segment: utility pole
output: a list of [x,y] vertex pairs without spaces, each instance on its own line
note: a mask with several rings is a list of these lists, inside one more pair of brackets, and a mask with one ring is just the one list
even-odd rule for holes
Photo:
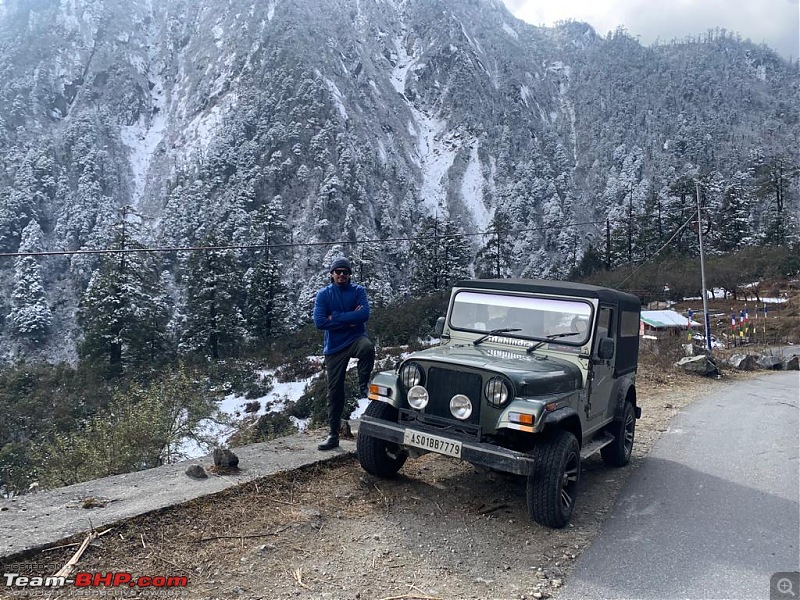
[[704,258],[703,239],[701,217],[702,214],[701,209],[700,186],[699,181],[695,180],[697,212],[697,226],[699,241],[700,262],[701,272],[701,282],[704,317],[705,341],[707,354],[711,354],[712,349],[711,344],[710,319],[707,296],[704,262]]

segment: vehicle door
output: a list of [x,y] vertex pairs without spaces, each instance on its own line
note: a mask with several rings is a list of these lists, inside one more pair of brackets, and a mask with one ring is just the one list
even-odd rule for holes
[[[601,421],[607,412],[614,383],[614,371],[616,348],[616,312],[613,306],[601,304],[599,308],[590,364],[589,387],[589,398],[585,409],[589,428],[593,425],[593,421]],[[600,346],[603,338],[609,338],[615,341],[613,355],[600,358]]]

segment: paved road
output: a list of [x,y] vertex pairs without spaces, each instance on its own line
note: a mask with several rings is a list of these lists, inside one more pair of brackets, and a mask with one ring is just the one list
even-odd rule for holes
[[[669,428],[637,470],[630,477],[600,535],[584,553],[558,599],[640,598],[645,599],[770,599],[770,577],[778,571],[799,571],[800,505],[798,501],[798,421],[800,394],[800,372],[784,372],[761,376],[698,401],[675,417]],[[791,600],[791,594],[782,595],[773,591],[772,599]],[[792,590],[795,600],[800,596],[796,585]]]

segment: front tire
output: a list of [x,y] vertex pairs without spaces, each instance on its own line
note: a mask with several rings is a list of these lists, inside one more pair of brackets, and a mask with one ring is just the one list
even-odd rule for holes
[[[363,435],[359,432],[356,446],[358,459],[363,469],[374,476],[385,478],[395,475],[407,460],[407,454],[400,445],[379,438]],[[363,414],[378,419],[391,422],[397,422],[398,409],[384,402],[372,400]]]
[[634,406],[631,402],[626,401],[621,420],[612,422],[608,427],[608,431],[615,437],[614,441],[600,449],[602,459],[607,465],[615,467],[622,467],[628,464],[630,460],[635,436],[635,432],[636,418]]
[[579,484],[581,469],[580,448],[577,440],[573,434],[564,430],[556,430],[533,450],[537,465],[535,473],[528,477],[526,491],[528,513],[532,520],[551,528],[562,528],[568,523],[574,508]]

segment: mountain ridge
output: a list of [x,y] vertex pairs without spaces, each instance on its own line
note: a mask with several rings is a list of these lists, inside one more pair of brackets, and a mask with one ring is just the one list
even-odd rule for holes
[[[138,221],[123,242],[165,247],[268,246],[268,258],[279,262],[286,306],[278,319],[285,330],[308,319],[308,303],[322,281],[327,254],[346,252],[368,267],[364,282],[381,302],[414,290],[400,264],[422,273],[422,257],[407,244],[359,245],[357,240],[416,237],[431,229],[466,242],[441,254],[466,257],[453,273],[487,274],[487,264],[503,264],[495,276],[566,277],[590,246],[604,243],[606,219],[616,222],[617,262],[642,260],[686,220],[693,180],[702,181],[704,201],[720,220],[746,223],[730,236],[747,245],[797,241],[797,175],[782,175],[777,190],[764,191],[764,170],[783,164],[796,169],[785,149],[796,146],[798,70],[769,49],[714,31],[701,41],[645,47],[621,30],[602,39],[588,24],[570,21],[548,29],[519,22],[496,0],[410,0],[403,2],[232,0],[224,4],[190,0],[155,3],[149,0],[12,0],[0,12],[0,68],[6,76],[0,92],[0,150],[6,167],[0,175],[0,250],[20,253],[24,229],[36,220],[44,249],[72,250],[118,248],[122,206],[130,206]],[[38,261],[50,323],[23,337],[15,324],[27,295],[0,308],[14,355],[55,355],[53,349],[82,340],[87,325],[77,316],[94,272],[104,267],[100,255]],[[189,256],[173,253],[151,266],[163,280],[178,338],[188,310]],[[239,275],[237,309],[243,312],[253,272],[266,253],[244,249],[233,257]],[[14,291],[24,278],[6,268],[0,286]],[[658,235],[647,232],[652,214],[658,214]]]

